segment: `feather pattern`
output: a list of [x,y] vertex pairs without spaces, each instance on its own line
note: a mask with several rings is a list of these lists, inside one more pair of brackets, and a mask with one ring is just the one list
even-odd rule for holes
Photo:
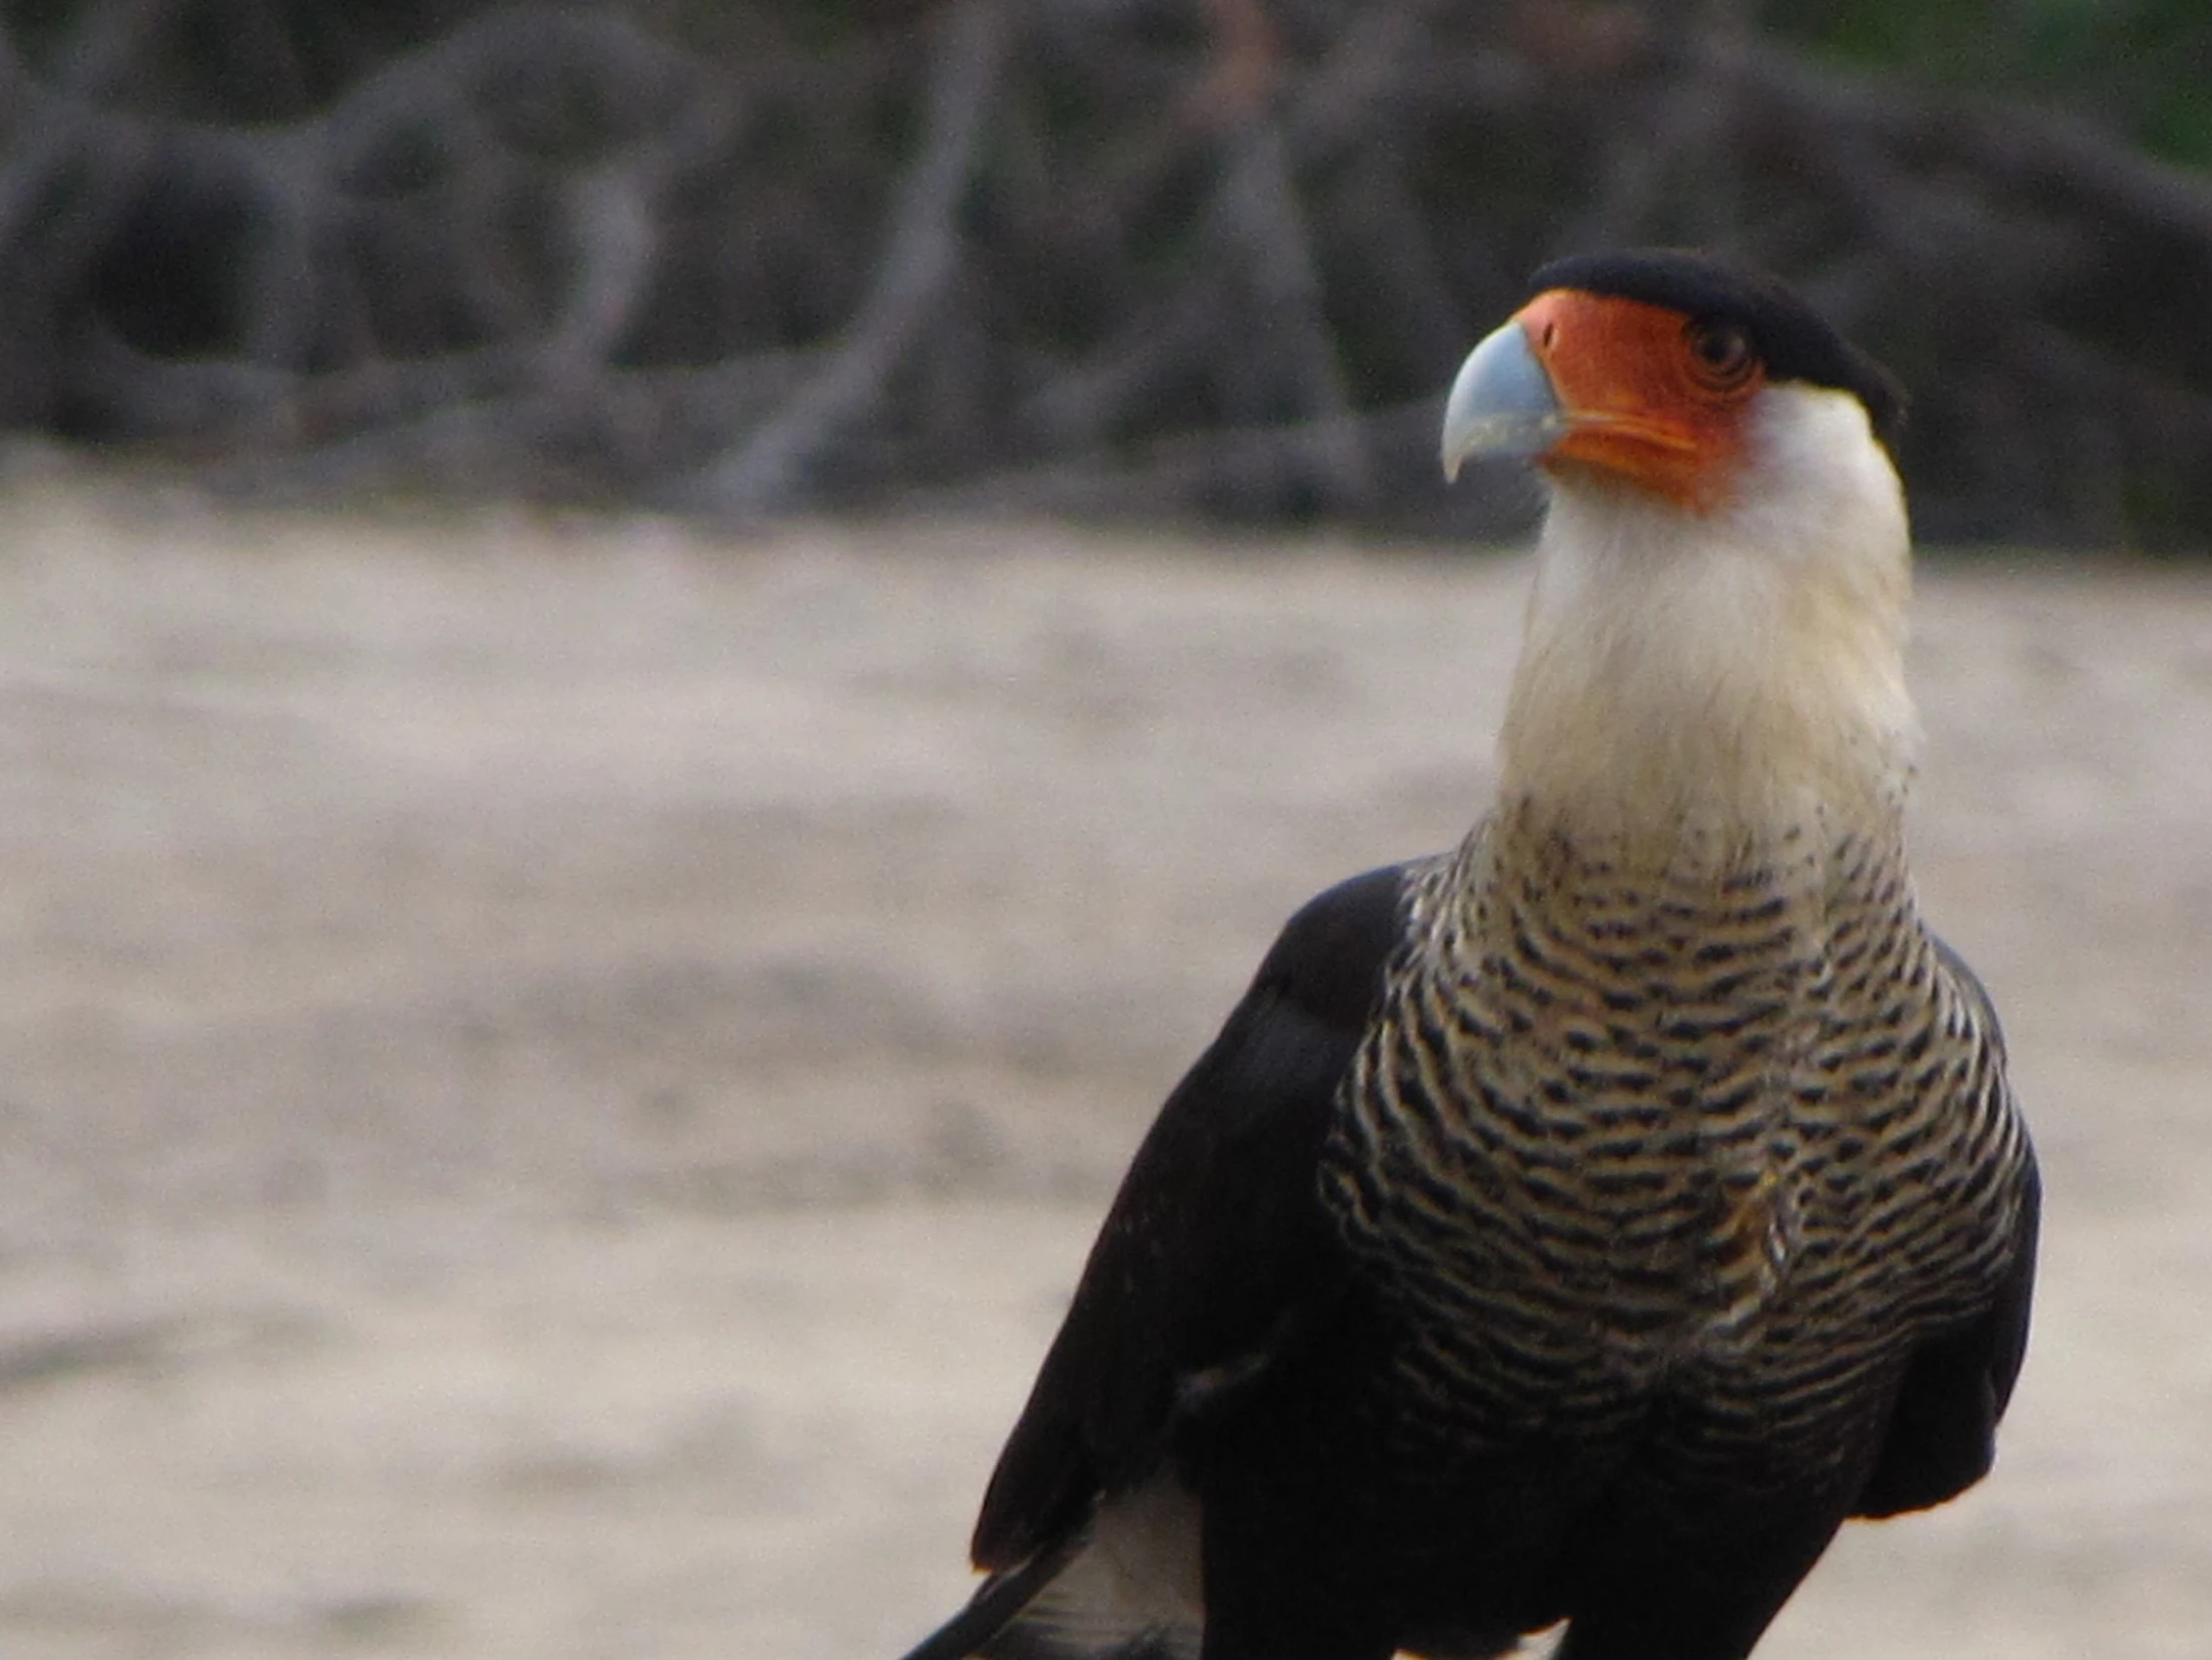
[[[1764,384],[1725,450],[1731,486],[1708,512],[1580,470],[1558,477],[1501,742],[1498,801],[1455,849],[1344,882],[1293,917],[1220,1034],[1171,1095],[1129,1171],[987,1493],[973,1543],[984,1585],[910,1660],[1488,1660],[1563,1619],[1560,1660],[1740,1660],[1845,1519],[1940,1503],[1984,1474],[2026,1343],[2040,1187],[1988,997],[1919,912],[1903,830],[1918,734],[1902,671],[1910,556],[1902,498],[1853,367],[1810,316],[1788,313],[1783,337],[1809,361],[1844,364],[1842,382]],[[1734,280],[1667,255],[1603,263],[1606,283],[1694,277],[1698,294]]]

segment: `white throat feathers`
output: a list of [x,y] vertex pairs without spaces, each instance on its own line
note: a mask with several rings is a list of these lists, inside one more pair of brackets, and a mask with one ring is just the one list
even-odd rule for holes
[[1901,485],[1858,400],[1846,392],[1788,382],[1761,390],[1735,490],[1714,510],[1696,514],[1589,469],[1562,469],[1553,479],[1523,643],[1500,739],[1500,807],[1670,860],[1694,842],[1756,842],[1814,819],[1894,820],[1916,763],[1919,730],[1902,668],[1910,590],[1910,541]]

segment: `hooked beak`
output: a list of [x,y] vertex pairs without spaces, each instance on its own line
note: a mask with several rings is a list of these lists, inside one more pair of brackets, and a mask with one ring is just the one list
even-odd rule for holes
[[1539,359],[1518,316],[1486,336],[1465,359],[1448,393],[1441,435],[1440,458],[1446,481],[1454,481],[1464,461],[1471,456],[1533,457],[1545,453],[1569,428],[1569,417],[1560,402],[1550,374]]

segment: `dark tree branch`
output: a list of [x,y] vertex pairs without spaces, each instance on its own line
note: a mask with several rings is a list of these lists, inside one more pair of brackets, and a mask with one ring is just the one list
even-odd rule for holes
[[958,268],[961,244],[956,215],[1011,32],[1006,0],[959,0],[947,14],[931,78],[922,154],[908,177],[875,282],[859,316],[825,370],[783,410],[683,493],[691,504],[725,514],[752,515],[796,506],[821,453],[875,412],[888,378],[928,321]]
[[[1951,534],[2140,535],[2139,504],[2212,534],[2212,477],[2201,464],[2212,385],[2212,182],[2048,112],[1842,71],[1753,37],[1744,0],[1679,0],[1661,29],[1650,10],[1534,0],[1492,9],[1414,0],[1147,0],[1142,4],[946,0],[864,9],[834,49],[781,27],[792,0],[748,11],[746,56],[728,61],[657,38],[616,12],[512,0],[354,74],[322,110],[286,126],[172,119],[181,0],[87,0],[67,37],[31,63],[0,28],[0,419],[167,447],[243,487],[379,488],[410,482],[588,499],[623,491],[739,515],[996,489],[1104,509],[1109,499],[1249,518],[1318,511],[1460,524],[1470,495],[1443,496],[1415,414],[1480,326],[1516,302],[1527,271],[1559,246],[1694,237],[1776,266],[1908,371],[1922,396],[1905,454],[1925,523]],[[312,84],[280,6],[249,18],[285,86]]]

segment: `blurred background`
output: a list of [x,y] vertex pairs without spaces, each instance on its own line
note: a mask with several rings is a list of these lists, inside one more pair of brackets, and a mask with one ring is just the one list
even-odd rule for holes
[[177,457],[231,486],[309,493],[403,487],[745,515],[805,508],[975,507],[1494,531],[1511,502],[1439,491],[1428,463],[1435,389],[1545,258],[1649,242],[1725,247],[1783,273],[1908,379],[1919,402],[1903,460],[1930,537],[2188,549],[2212,533],[2212,13],[2195,0],[639,0],[603,7],[451,0],[7,0],[0,8],[0,427],[106,451]]
[[1518,627],[1535,490],[1507,468],[1443,489],[1432,460],[1441,385],[1549,256],[1615,244],[1697,242],[1776,268],[1906,376],[1917,401],[1902,459],[1925,545],[1912,670],[1930,736],[1914,830],[1925,905],[1995,992],[2050,1187],[2037,1336],[1995,1477],[1940,1514],[1848,1533],[1761,1649],[1763,1660],[2202,1660],[2212,1643],[2212,12],[2195,0],[1443,4],[1441,0],[650,0],[593,8],[439,0],[0,0],[0,1651],[12,1657],[889,1660],[966,1593],[962,1546],[984,1478],[1130,1149],[1291,908],[1345,873],[1452,841],[1479,812]]

